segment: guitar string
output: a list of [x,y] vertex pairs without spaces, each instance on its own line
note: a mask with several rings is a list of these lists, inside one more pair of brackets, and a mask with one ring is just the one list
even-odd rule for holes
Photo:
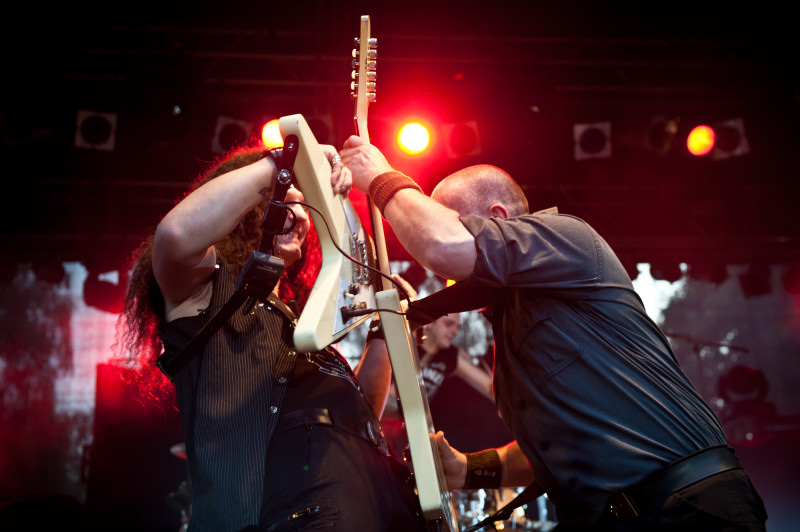
[[[411,304],[411,298],[405,289],[395,280],[378,269],[368,264],[363,263],[345,251],[338,245],[329,225],[328,221],[320,210],[313,206],[307,203],[298,201],[293,201],[289,202],[282,202],[286,205],[290,205],[295,204],[312,209],[318,214],[323,221],[327,232],[335,248],[345,257],[351,261],[383,277],[393,283],[407,301]],[[353,311],[353,315],[363,315],[372,313],[378,311],[378,309],[363,309],[359,311]],[[406,315],[405,312],[386,309],[381,309],[381,311],[390,312],[401,315]]]

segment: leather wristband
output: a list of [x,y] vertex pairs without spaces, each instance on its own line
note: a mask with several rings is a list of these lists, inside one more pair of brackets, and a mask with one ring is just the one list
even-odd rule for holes
[[467,468],[464,485],[461,489],[496,489],[500,487],[501,483],[502,468],[499,455],[496,449],[490,449],[478,452],[466,454],[467,460]]
[[378,175],[370,182],[368,190],[369,194],[379,211],[383,214],[385,206],[398,191],[407,188],[412,188],[422,193],[421,187],[409,177],[397,171],[390,171]]

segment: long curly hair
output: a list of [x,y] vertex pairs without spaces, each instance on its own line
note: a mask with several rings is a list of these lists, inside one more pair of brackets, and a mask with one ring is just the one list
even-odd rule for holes
[[[116,325],[116,337],[114,347],[115,361],[128,369],[134,370],[132,374],[137,386],[147,394],[157,396],[171,390],[171,383],[155,365],[155,361],[163,351],[163,345],[158,334],[159,325],[165,318],[165,302],[155,279],[152,267],[153,230],[150,234],[131,255],[129,264],[131,273],[122,311]],[[279,284],[279,298],[301,312],[309,296],[320,270],[322,259],[319,238],[312,222],[308,235],[302,245],[302,258],[286,268]],[[214,245],[217,254],[231,269],[234,276],[238,274],[254,250],[258,248],[261,238],[260,226],[267,204],[266,199],[247,214],[226,238]],[[263,146],[245,145],[216,160],[207,171],[194,181],[180,201],[193,191],[215,178],[241,167],[252,164],[265,157],[267,153]]]

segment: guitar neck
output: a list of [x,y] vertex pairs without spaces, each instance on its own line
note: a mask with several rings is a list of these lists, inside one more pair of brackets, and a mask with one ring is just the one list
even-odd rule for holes
[[[371,28],[369,15],[361,16],[360,33],[355,51],[357,68],[354,72],[354,80],[352,87],[355,98],[355,124],[357,135],[365,141],[369,142],[369,135],[367,127],[368,105],[376,100],[376,75],[377,43],[375,39],[371,37]],[[386,246],[382,215],[373,202],[368,199],[370,207],[370,218],[373,232],[378,269],[385,275],[391,275]],[[382,290],[391,288],[390,283],[387,279],[381,276],[378,280],[378,288]]]

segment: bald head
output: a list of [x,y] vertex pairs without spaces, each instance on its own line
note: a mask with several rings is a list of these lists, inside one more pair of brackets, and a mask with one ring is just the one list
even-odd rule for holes
[[484,217],[490,216],[490,210],[493,205],[500,204],[507,210],[509,216],[516,216],[529,213],[527,200],[522,190],[509,174],[497,167],[490,165],[473,165],[460,170],[446,177],[436,186],[431,195],[434,200],[456,211],[461,215],[475,214]]

